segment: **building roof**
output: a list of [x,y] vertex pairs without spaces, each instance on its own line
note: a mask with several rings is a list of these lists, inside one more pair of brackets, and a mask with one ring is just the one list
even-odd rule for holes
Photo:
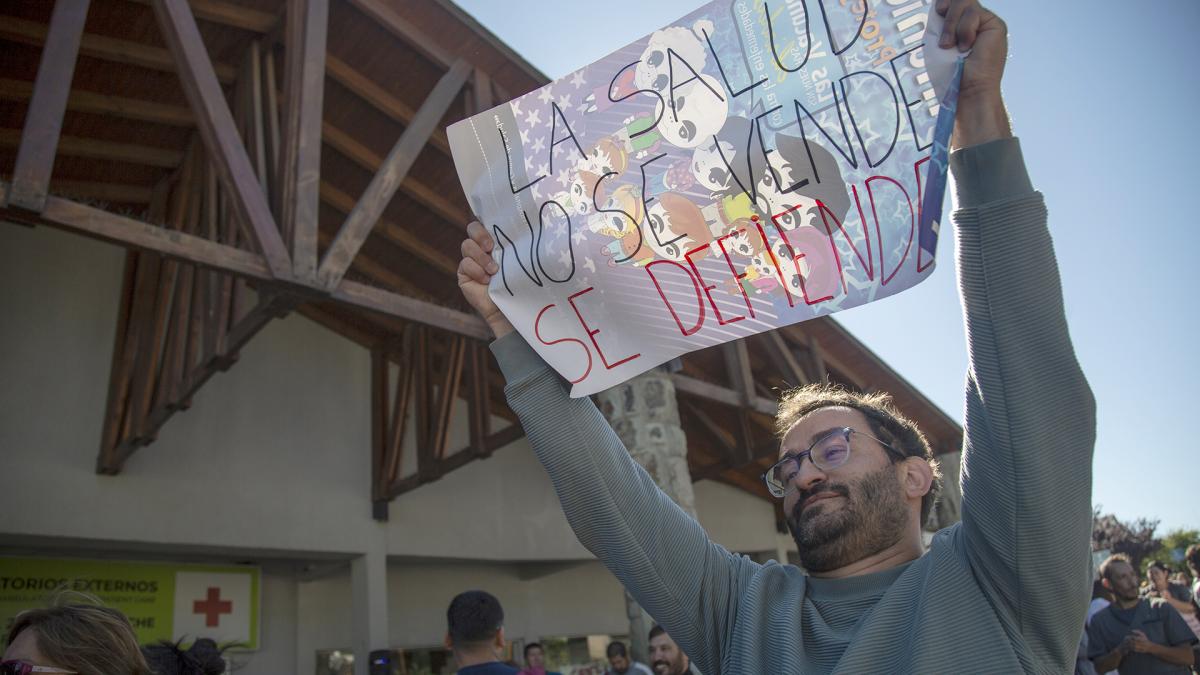
[[[376,515],[385,518],[387,501],[519,437],[519,427],[491,430],[491,416],[515,420],[504,404],[501,379],[482,344],[488,332],[463,302],[454,279],[460,241],[471,215],[456,176],[444,130],[448,124],[543,85],[548,79],[449,0],[300,0],[290,18],[282,0],[92,0],[79,30],[69,1],[59,0],[53,14],[49,3],[7,3],[0,20],[5,67],[0,76],[0,214],[5,220],[54,226],[129,248],[98,471],[113,474],[175,414],[183,414],[193,393],[220,370],[236,366],[237,351],[274,317],[295,311],[373,351]],[[723,481],[767,498],[758,477],[775,455],[771,416],[779,389],[825,378],[857,389],[890,391],[902,411],[920,424],[939,454],[960,449],[962,428],[831,318],[818,319],[684,356],[676,377],[694,477]],[[446,447],[446,426],[455,405],[468,406],[473,441],[461,451]],[[418,466],[401,466],[402,420],[417,419]]]

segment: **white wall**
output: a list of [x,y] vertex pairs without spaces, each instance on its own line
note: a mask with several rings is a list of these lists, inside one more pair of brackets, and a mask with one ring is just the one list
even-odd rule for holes
[[[367,550],[372,537],[384,536],[393,563],[389,570],[390,634],[397,648],[440,643],[446,602],[466,588],[487,588],[505,601],[513,637],[625,632],[623,598],[616,581],[582,548],[567,525],[548,480],[524,439],[393,501],[386,526],[372,521],[370,497],[369,355],[362,348],[297,315],[273,322],[251,341],[230,371],[214,376],[195,397],[192,408],[170,418],[154,443],[135,452],[119,476],[98,476],[94,471],[104,413],[124,250],[46,227],[31,229],[0,222],[0,476],[0,551],[6,539],[91,540],[109,550],[203,551],[233,560],[346,558]],[[349,646],[350,609],[348,572],[338,571],[319,581],[300,581],[288,572],[263,573],[263,649],[245,673],[311,672],[316,648]],[[772,505],[736,489],[710,481],[696,484],[697,512],[714,540],[737,552],[772,551],[776,546]],[[580,562],[562,569],[519,564],[525,561]]]

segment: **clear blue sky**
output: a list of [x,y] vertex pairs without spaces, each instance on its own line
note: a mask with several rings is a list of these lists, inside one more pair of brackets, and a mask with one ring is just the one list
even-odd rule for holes
[[[1047,198],[1074,345],[1099,403],[1098,439],[1094,464],[1094,502],[1124,519],[1142,516],[1161,519],[1160,533],[1179,527],[1200,528],[1196,481],[1200,467],[1200,410],[1189,400],[1200,380],[1196,286],[1200,279],[1200,226],[1191,208],[1200,191],[1200,141],[1195,120],[1200,107],[1200,78],[1195,69],[1194,31],[1200,26],[1200,4],[1192,0],[1157,0],[1145,3],[1069,0],[1033,3],[1026,0],[1003,0],[988,5],[1009,23],[1011,51],[1003,88],[1016,133],[1020,137],[1034,184]],[[953,237],[946,228],[939,249],[939,268],[929,280],[899,296],[837,314],[835,318],[949,414],[961,421],[966,354],[954,276]],[[701,6],[703,0],[607,0],[603,2],[532,0],[457,0],[468,12],[551,78],[561,77]]]

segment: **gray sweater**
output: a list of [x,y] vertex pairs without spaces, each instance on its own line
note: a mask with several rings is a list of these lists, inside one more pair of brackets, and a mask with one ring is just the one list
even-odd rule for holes
[[915,561],[883,572],[836,580],[811,578],[794,566],[772,562],[760,565],[711,542],[701,527],[665,496],[629,455],[589,398],[569,399],[569,387],[515,332],[493,343],[492,348],[507,379],[506,395],[551,478],[569,522],[582,543],[601,560],[707,675],[807,673],[948,673],[1069,672],[1073,664],[1090,590],[1091,458],[1095,432],[1095,403],[1071,348],[1043,199],[1030,185],[1017,140],[1011,138],[965,149],[951,155],[960,208],[954,215],[958,236],[959,279],[969,347],[962,475],[962,522],[936,533],[928,552]]

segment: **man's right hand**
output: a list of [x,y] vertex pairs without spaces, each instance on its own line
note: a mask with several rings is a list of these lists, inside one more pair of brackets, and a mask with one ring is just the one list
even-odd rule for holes
[[492,277],[498,270],[498,266],[491,256],[494,246],[494,240],[479,222],[473,221],[467,227],[468,236],[461,245],[462,258],[457,271],[458,284],[466,300],[476,310],[489,326],[498,339],[512,331],[513,327],[488,294],[488,286]]

